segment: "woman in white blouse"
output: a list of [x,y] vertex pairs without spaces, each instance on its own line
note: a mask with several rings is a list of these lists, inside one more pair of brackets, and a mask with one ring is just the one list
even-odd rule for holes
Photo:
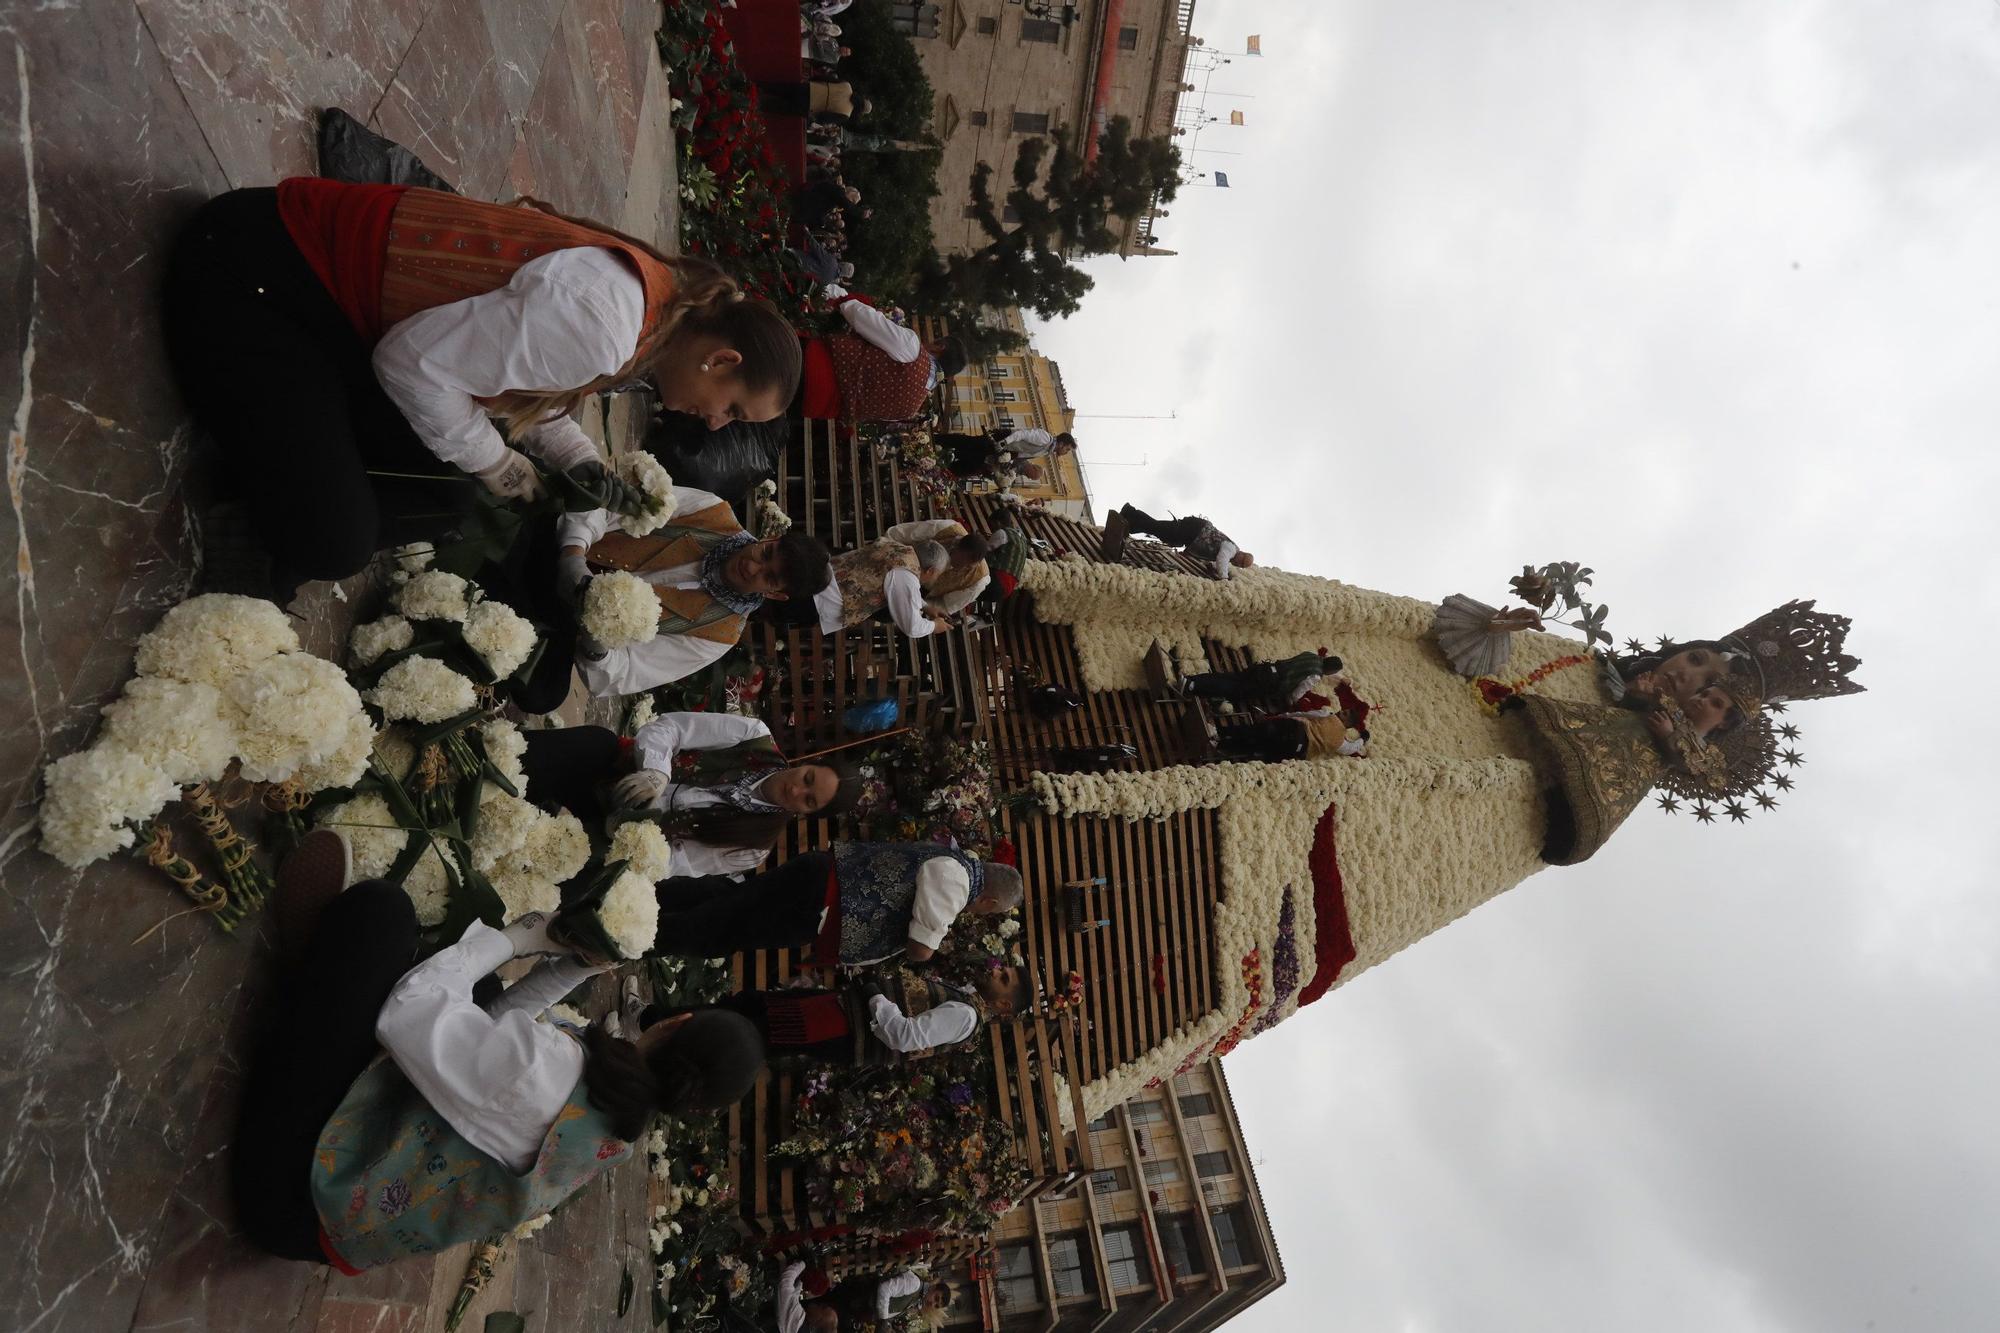
[[700,416],[714,429],[731,420],[766,421],[780,416],[800,383],[801,350],[785,318],[707,263],[671,257],[599,224],[427,190],[296,177],[273,188],[230,191],[202,206],[176,243],[165,288],[166,331],[176,377],[197,422],[220,448],[223,480],[233,485],[272,561],[267,590],[285,601],[302,581],[353,575],[382,546],[441,535],[467,505],[471,481],[508,500],[533,499],[543,486],[531,456],[613,499],[619,494],[573,414],[592,394],[650,375],[668,408]]
[[613,808],[640,809],[661,822],[675,848],[674,871],[677,876],[734,875],[754,871],[766,860],[795,819],[811,817],[832,818],[851,810],[861,795],[860,777],[844,766],[816,763],[785,766],[762,720],[733,713],[681,712],[660,715],[640,727],[629,743],[602,727],[576,727],[527,732],[528,749],[524,757],[529,799],[548,808],[566,808],[588,822],[604,818]]
[[657,1111],[679,1115],[727,1107],[747,1092],[764,1065],[762,1042],[746,1019],[722,1014],[649,1030],[634,1042],[537,1018],[596,969],[569,957],[546,959],[487,1007],[474,1003],[473,984],[511,957],[558,952],[539,913],[497,931],[475,921],[458,942],[412,968],[420,936],[409,898],[396,885],[371,880],[339,893],[338,848],[330,855],[305,858],[325,874],[289,874],[278,891],[288,911],[316,916],[309,941],[284,979],[275,1027],[251,1065],[231,1167],[240,1228],[270,1254],[358,1271],[505,1231],[544,1212],[626,1156]]

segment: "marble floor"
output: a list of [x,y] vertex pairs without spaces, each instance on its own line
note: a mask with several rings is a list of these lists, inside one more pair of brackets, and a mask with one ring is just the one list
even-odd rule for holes
[[[0,1328],[26,1333],[167,1329],[304,1333],[438,1329],[464,1266],[460,1252],[351,1280],[254,1255],[232,1236],[224,1156],[233,1121],[240,1037],[269,963],[268,943],[249,930],[234,939],[189,916],[152,929],[181,906],[168,883],[126,859],[72,875],[34,848],[33,802],[40,766],[83,741],[129,671],[133,640],[186,591],[193,564],[182,487],[192,464],[186,428],[155,328],[155,285],[175,225],[211,193],[312,171],[315,112],[334,104],[411,148],[468,194],[501,199],[522,193],[668,241],[673,229],[672,139],[655,47],[656,0],[23,0],[0,8],[0,415],[7,428],[5,538],[14,556],[0,603],[0,775],[6,800],[0,834],[0,1231],[10,1252],[0,1279]],[[577,1200],[522,1250],[477,1309],[518,1309],[534,1330],[648,1328],[644,1175],[630,1171]],[[318,585],[299,604],[310,647],[335,648],[354,605]],[[620,1271],[629,1268],[641,1294],[624,1320],[615,1317]]]

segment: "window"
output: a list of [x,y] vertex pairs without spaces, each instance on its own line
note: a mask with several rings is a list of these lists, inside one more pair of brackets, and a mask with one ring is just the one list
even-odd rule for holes
[[1094,1172],[1091,1179],[1092,1191],[1098,1195],[1112,1193],[1130,1188],[1129,1172],[1123,1168],[1113,1168]]
[[1129,1109],[1132,1121],[1136,1126],[1160,1122],[1165,1118],[1164,1108],[1158,1100],[1147,1099],[1131,1103]]
[[1040,1292],[1036,1281],[1032,1249],[1029,1244],[1002,1245],[999,1252],[999,1264],[995,1282],[999,1305],[1003,1311],[1040,1308]]
[[1118,49],[1128,51],[1136,50],[1138,45],[1139,29],[1135,26],[1121,26],[1118,37]]
[[1014,403],[1019,401],[1019,395],[1017,391],[1012,389],[993,389],[993,401],[1000,403]]
[[1027,113],[1016,111],[1012,117],[1012,130],[1017,133],[1041,134],[1048,132],[1050,123],[1049,113]]
[[1022,18],[1020,26],[1020,39],[1025,42],[1032,42],[1052,44],[1059,42],[1063,26],[1056,21],[1040,19]]
[[[997,363],[988,364],[987,371],[989,378],[998,379],[1006,379],[1014,377],[1015,369],[1012,365]],[[1108,1112],[1104,1120],[1108,1128],[1109,1116]],[[1098,1122],[1092,1122],[1094,1128]]]
[[998,30],[998,19],[993,17],[982,17],[977,20],[975,29],[978,35],[987,36],[996,35]]
[[1207,1271],[1199,1223],[1192,1215],[1182,1214],[1160,1218],[1160,1235],[1167,1263],[1176,1278],[1182,1280],[1203,1276]]
[[1149,1186],[1178,1182],[1182,1179],[1178,1164],[1172,1161],[1156,1161],[1147,1163],[1144,1169],[1144,1177]]
[[1246,1209],[1239,1206],[1217,1211],[1211,1219],[1223,1265],[1226,1269],[1235,1269],[1261,1264],[1261,1250]]
[[1195,1160],[1197,1172],[1201,1177],[1210,1177],[1228,1175],[1231,1171],[1230,1155],[1225,1151],[1197,1153]]
[[970,125],[977,127],[984,127],[988,125],[990,120],[989,113],[984,110],[977,110],[968,113],[967,120]]
[[1101,1116],[1089,1122],[1088,1128],[1093,1131],[1101,1131],[1113,1129],[1116,1125],[1116,1110],[1106,1112]]
[[1129,1224],[1103,1229],[1104,1250],[1108,1263],[1108,1279],[1113,1291],[1119,1293],[1134,1291],[1145,1287],[1143,1253],[1143,1243],[1138,1225]]
[[1217,1108],[1212,1095],[1207,1093],[1200,1093],[1179,1097],[1180,1110],[1183,1116],[1213,1115]]
[[1087,1245],[1081,1235],[1070,1234],[1051,1238],[1048,1251],[1051,1276],[1058,1299],[1090,1295],[1094,1290],[1094,1277],[1086,1263]]

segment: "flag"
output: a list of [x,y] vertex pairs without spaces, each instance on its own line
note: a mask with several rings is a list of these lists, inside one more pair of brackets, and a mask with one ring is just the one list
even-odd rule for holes
[[1229,124],[1233,126],[1241,126],[1245,124],[1245,116],[1243,111],[1239,110],[1232,110],[1229,114]]
[[1261,35],[1252,35],[1246,38],[1246,53],[1252,55],[1261,55]]
[[1215,184],[1218,188],[1229,188],[1229,182],[1227,174],[1222,171],[1217,171],[1213,173]]

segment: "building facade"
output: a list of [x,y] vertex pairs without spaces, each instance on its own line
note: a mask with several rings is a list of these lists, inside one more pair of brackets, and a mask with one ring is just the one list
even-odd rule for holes
[[[970,363],[948,386],[947,429],[973,433],[1035,426],[1053,433],[1073,432],[1076,413],[1069,401],[1059,365],[1029,345]],[[1089,522],[1090,504],[1079,459],[1075,453],[1042,461],[1045,476],[1039,482],[1018,484],[1012,489],[1025,500],[1044,500],[1052,512]],[[1024,329],[1018,310],[1003,313],[1005,326],[1020,333]]]
[[[944,0],[921,7],[935,19],[912,27],[923,65],[937,98],[932,129],[943,148],[931,218],[936,247],[945,254],[974,251],[989,239],[971,215],[970,177],[982,161],[992,166],[995,201],[1006,191],[1019,144],[1035,136],[1066,136],[1074,144],[1092,143],[1111,118],[1126,116],[1137,138],[1174,135],[1176,109],[1182,90],[1196,0],[1030,0]],[[1127,219],[1118,252],[1123,255],[1172,253],[1156,248],[1140,219]]]
[[1285,1275],[1220,1061],[1213,1060],[1088,1124],[1097,1170],[1073,1186],[1026,1203],[1003,1219],[980,1281],[960,1283],[949,1329],[1113,1333],[1213,1330],[1284,1282]]

